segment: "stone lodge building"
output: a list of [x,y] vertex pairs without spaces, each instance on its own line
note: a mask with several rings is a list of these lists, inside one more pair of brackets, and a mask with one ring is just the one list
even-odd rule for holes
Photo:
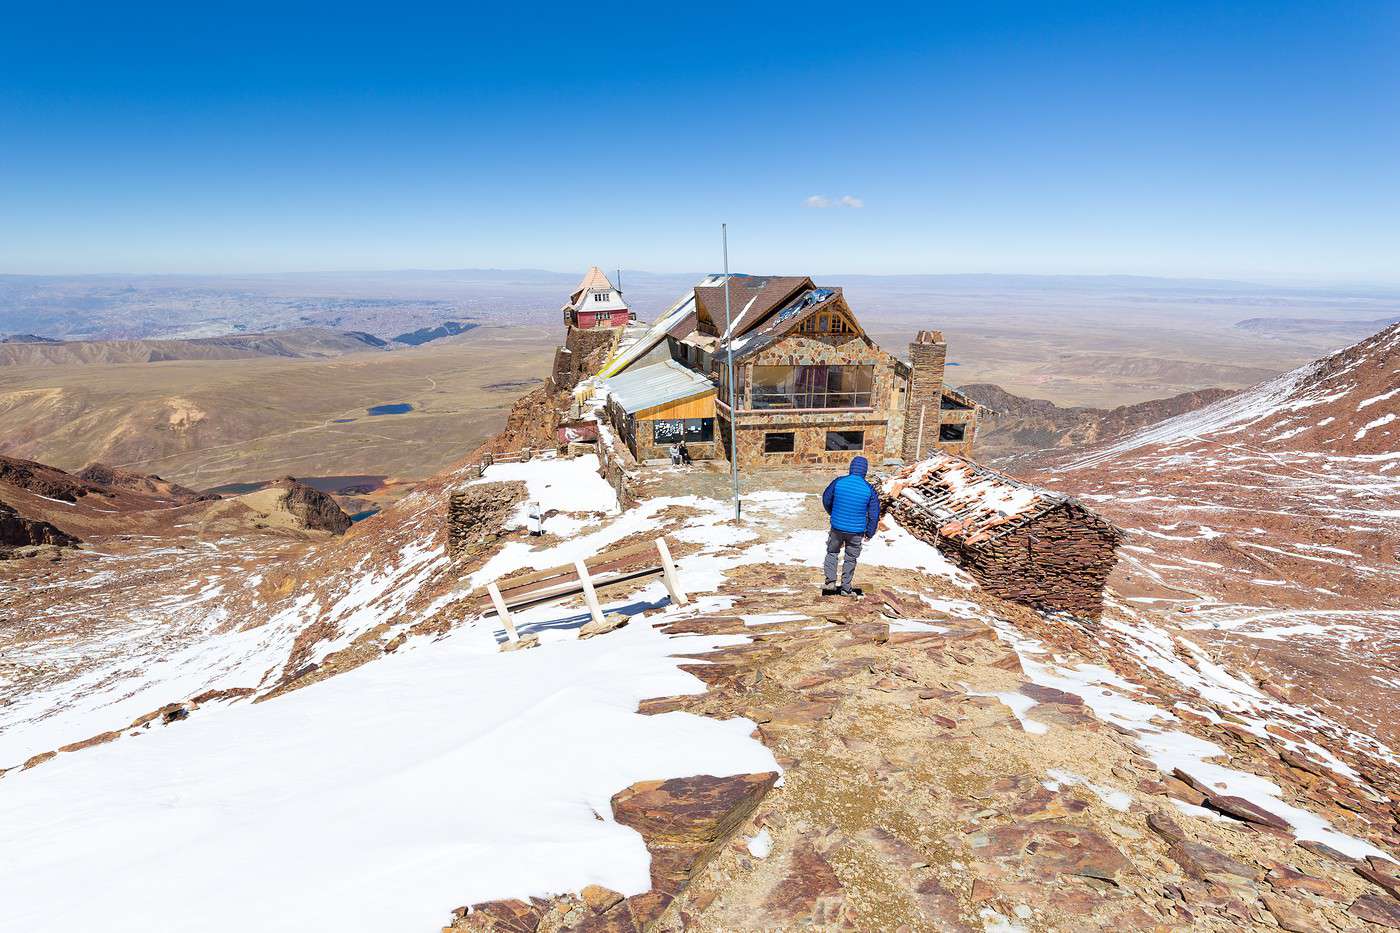
[[[805,464],[843,464],[859,452],[877,466],[891,460],[911,461],[940,451],[962,455],[970,454],[977,424],[977,405],[943,383],[946,345],[939,331],[921,331],[910,347],[909,365],[883,350],[864,332],[840,288],[816,286],[809,277],[730,275],[729,284],[736,390],[731,394],[726,370],[724,277],[711,275],[669,309],[648,331],[620,345],[599,373],[611,391],[617,381],[636,385],[676,378],[653,367],[681,365],[715,385],[713,456],[726,457],[731,430],[736,432],[739,464],[745,468]],[[634,453],[664,449],[654,433],[651,437],[627,437]]]

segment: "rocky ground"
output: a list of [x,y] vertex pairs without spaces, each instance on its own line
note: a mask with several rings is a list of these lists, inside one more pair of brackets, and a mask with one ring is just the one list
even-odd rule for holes
[[[1062,668],[1113,660],[1093,633],[1048,622],[1021,608],[970,595],[948,579],[882,569],[862,573],[867,595],[859,601],[811,598],[812,571],[760,563],[731,576],[719,592],[735,599],[725,614],[680,614],[665,632],[744,634],[747,643],[698,656],[688,669],[709,685],[706,694],[645,700],[638,711],[652,716],[681,710],[722,719],[747,717],[784,769],[779,787],[773,774],[657,782],[622,791],[613,799],[614,818],[641,831],[652,854],[653,891],[630,898],[599,890],[545,901],[489,903],[464,912],[451,928],[500,930],[777,929],[941,930],[1024,929],[1359,929],[1372,918],[1396,921],[1400,904],[1364,874],[1392,877],[1391,862],[1355,862],[1318,844],[1298,846],[1277,824],[1196,777],[1164,773],[1134,731],[1098,716],[1080,695],[1039,682],[1025,671],[1023,658],[1051,654]],[[1204,710],[1173,725],[1227,748],[1229,765],[1279,782],[1309,806],[1331,797],[1393,822],[1394,812],[1357,793],[1323,763],[1294,756],[1235,722],[1211,720]],[[1131,690],[1134,702],[1172,703],[1201,701],[1165,681]],[[1367,825],[1344,806],[1325,804],[1327,815],[1350,828]],[[1053,649],[1030,647],[1034,635]]]

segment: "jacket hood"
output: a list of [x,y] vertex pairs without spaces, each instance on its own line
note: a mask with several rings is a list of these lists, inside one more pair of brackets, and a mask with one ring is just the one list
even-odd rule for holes
[[849,468],[849,474],[863,477],[867,475],[869,467],[867,459],[862,456],[857,456],[852,459]]

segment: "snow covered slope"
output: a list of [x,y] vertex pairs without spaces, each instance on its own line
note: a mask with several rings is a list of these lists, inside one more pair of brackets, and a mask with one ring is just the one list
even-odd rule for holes
[[1321,452],[1330,458],[1347,457],[1384,461],[1400,459],[1400,364],[1400,323],[1352,346],[1196,412],[1170,419],[1071,462],[1067,469],[1090,467],[1144,447],[1165,447],[1196,442],[1255,444],[1263,451]]
[[1360,730],[1393,745],[1400,737],[1400,673],[1392,661],[1400,645],[1400,345],[1399,324],[1343,350],[1195,413],[1163,422],[1122,441],[1046,462],[1040,479],[1089,502],[1131,533],[1115,583],[1128,611],[1158,615],[1254,666],[1264,676],[1333,712]]

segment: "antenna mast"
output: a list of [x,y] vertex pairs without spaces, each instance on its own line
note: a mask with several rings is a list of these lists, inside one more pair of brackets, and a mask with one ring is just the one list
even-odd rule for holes
[[729,266],[727,244],[727,222],[722,227],[726,331],[728,399],[730,418],[730,456],[732,480],[732,490],[735,520],[739,522],[741,515],[741,506],[737,457],[737,410],[738,388],[735,382],[732,327],[730,307],[730,293]]

